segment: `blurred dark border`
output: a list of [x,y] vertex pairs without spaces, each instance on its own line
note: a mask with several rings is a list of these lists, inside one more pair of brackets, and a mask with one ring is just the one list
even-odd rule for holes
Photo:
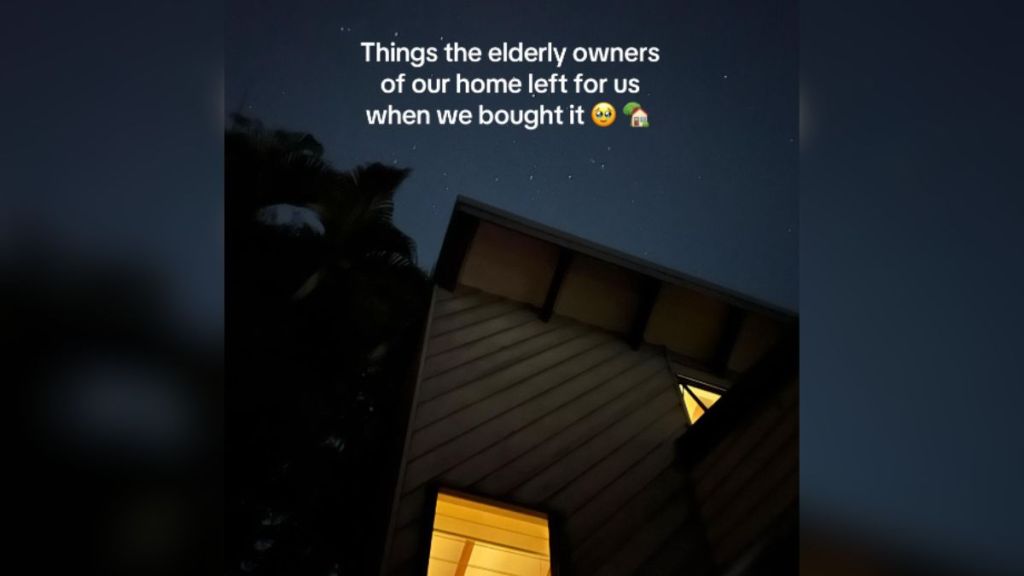
[[14,555],[9,570],[45,573],[190,574],[220,572],[223,546],[223,365],[222,75],[223,10],[218,2],[5,2],[0,15],[1,107],[4,119],[0,199],[0,328],[7,360],[1,382],[15,388],[21,434],[12,436],[19,458],[5,467],[14,482],[8,493],[17,513],[10,527]]
[[[1024,325],[1021,192],[1022,8],[1014,2],[906,3],[825,2],[801,2],[802,124],[801,192],[802,476],[804,550],[854,566],[857,558],[880,572],[1023,573],[1024,452],[1017,413],[1024,397],[1017,365]],[[5,126],[0,193],[0,283],[3,293],[3,339],[13,359],[3,381],[15,384],[19,425],[14,476],[15,547],[37,572],[176,573],[220,572],[222,549],[221,435],[222,420],[222,80],[223,7],[215,2],[8,3],[0,19]]]
[[1024,347],[1024,230],[1024,198],[1020,178],[1024,91],[1024,5],[1013,2],[829,2],[801,1],[801,207],[800,211],[801,411],[801,508],[805,569],[831,554],[836,573],[1024,574],[1024,447],[1019,414],[1024,397],[1017,360]]

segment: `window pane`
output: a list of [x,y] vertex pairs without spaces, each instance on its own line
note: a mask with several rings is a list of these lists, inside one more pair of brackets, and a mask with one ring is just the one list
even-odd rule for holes
[[549,535],[547,518],[543,515],[484,503],[442,492],[437,499],[427,576],[527,576],[547,576],[550,569]]
[[687,415],[691,424],[697,421],[698,418],[703,415],[704,411],[691,394],[687,390],[684,386],[680,385],[680,391],[682,395],[686,409]]
[[688,418],[691,424],[696,422],[705,412],[705,407],[709,409],[721,396],[720,394],[696,387],[679,384],[679,388],[682,395]]
[[690,391],[694,393],[700,401],[706,408],[710,408],[720,398],[719,394],[700,388],[693,386],[689,386]]

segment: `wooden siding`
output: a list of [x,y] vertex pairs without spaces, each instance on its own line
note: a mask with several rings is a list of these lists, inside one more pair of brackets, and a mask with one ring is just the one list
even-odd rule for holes
[[700,510],[715,563],[722,569],[733,564],[747,552],[776,536],[773,531],[785,523],[785,515],[795,518],[798,494],[798,385],[796,379],[783,386],[749,418],[734,429],[701,461],[693,467],[692,478],[697,505]]
[[564,574],[631,574],[670,573],[684,563],[693,574],[703,574],[705,544],[688,474],[676,464],[674,442],[687,426],[674,379],[662,350],[647,345],[633,350],[622,337],[557,315],[543,323],[532,307],[460,286],[454,294],[437,288],[404,459],[383,571],[387,575],[421,574],[429,525],[430,498],[439,485],[547,511],[559,519]]

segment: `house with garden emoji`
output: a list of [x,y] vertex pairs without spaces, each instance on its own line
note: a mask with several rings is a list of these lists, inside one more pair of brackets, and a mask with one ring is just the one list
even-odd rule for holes
[[639,103],[634,101],[626,104],[623,108],[623,112],[630,120],[630,127],[649,127],[648,116],[646,112]]

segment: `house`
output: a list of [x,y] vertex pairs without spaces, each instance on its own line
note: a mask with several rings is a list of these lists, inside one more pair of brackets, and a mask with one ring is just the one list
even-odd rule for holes
[[647,113],[641,108],[636,108],[638,109],[634,110],[630,117],[630,127],[647,127],[649,126]]
[[797,431],[797,320],[795,314],[460,196],[456,203],[436,266],[433,292],[418,371],[410,388],[408,422],[380,573],[384,575],[569,575],[789,573],[796,567]]

